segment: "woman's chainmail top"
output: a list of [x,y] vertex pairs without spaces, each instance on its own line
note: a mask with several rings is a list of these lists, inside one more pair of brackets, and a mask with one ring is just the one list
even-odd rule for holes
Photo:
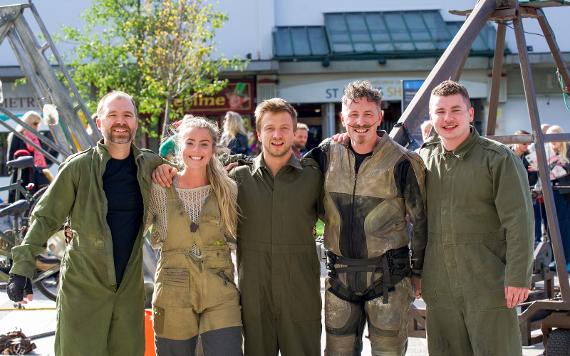
[[[146,227],[153,225],[152,231],[151,242],[153,248],[160,248],[162,243],[167,238],[167,222],[168,218],[167,203],[167,189],[153,183],[152,185]],[[211,191],[211,186],[208,185],[196,188],[176,188],[179,196],[183,203],[185,211],[193,222],[198,222],[203,204]]]

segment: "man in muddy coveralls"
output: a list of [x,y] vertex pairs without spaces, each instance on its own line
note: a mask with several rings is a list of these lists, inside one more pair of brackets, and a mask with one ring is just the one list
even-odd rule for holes
[[422,278],[422,294],[427,306],[427,327],[429,356],[469,355],[521,355],[521,342],[515,306],[527,298],[530,284],[534,236],[533,221],[533,210],[527,175],[520,159],[506,146],[480,136],[471,124],[475,115],[467,91],[461,84],[451,81],[445,81],[433,89],[429,105],[430,119],[437,134],[423,143],[420,154],[426,165],[426,183],[429,236]]
[[14,263],[7,289],[9,297],[14,301],[31,298],[31,279],[35,270],[35,256],[45,251],[45,244],[49,236],[56,232],[68,216],[76,232],[68,245],[61,266],[61,287],[57,300],[57,328],[54,348],[56,355],[106,356],[121,355],[143,356],[144,352],[144,294],[142,260],[143,226],[150,187],[152,170],[163,161],[151,151],[137,148],[133,143],[138,124],[137,111],[132,97],[125,93],[116,91],[106,95],[100,100],[97,110],[97,124],[104,138],[93,147],[69,157],[61,166],[58,174],[33,211],[33,221],[22,244],[12,249]]
[[[378,137],[377,130],[382,120],[381,93],[367,81],[349,83],[342,99],[341,119],[350,139],[346,145],[327,141],[308,153],[306,157],[315,159],[324,173],[325,246],[328,251],[329,276],[326,282],[325,306],[326,346],[325,354],[331,356],[344,356],[361,355],[364,324],[368,322],[369,335],[373,355],[404,355],[407,344],[407,328],[408,312],[414,296],[411,279],[413,274],[417,296],[420,292],[419,279],[422,268],[424,250],[426,243],[426,218],[424,206],[424,166],[419,156],[397,144],[384,131]],[[410,261],[408,222],[413,223]]]

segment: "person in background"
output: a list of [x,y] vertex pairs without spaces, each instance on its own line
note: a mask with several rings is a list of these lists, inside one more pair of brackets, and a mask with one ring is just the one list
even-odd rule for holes
[[309,127],[303,123],[297,123],[297,129],[295,133],[294,142],[292,148],[293,153],[297,159],[301,159],[301,158],[305,152],[305,148],[308,140]]
[[421,124],[421,128],[422,140],[425,142],[430,136],[433,126],[431,122],[432,121],[426,120]]
[[[570,147],[568,142],[549,142],[547,146],[547,159],[550,171],[550,176],[553,186],[553,191],[563,248],[567,265],[566,267],[570,272],[570,188],[563,188],[570,186],[570,156],[569,151]],[[556,125],[552,125],[547,130],[546,134],[564,133],[560,126]]]
[[231,153],[232,154],[248,154],[249,149],[246,130],[245,130],[242,117],[237,113],[229,110],[225,115],[221,140],[223,145],[227,146]]
[[[33,193],[45,185],[50,184],[47,178],[43,173],[43,169],[47,168],[47,164],[45,156],[33,146],[11,132],[8,136],[7,141],[7,156],[8,160],[12,160],[16,158],[15,153],[21,150],[25,150],[34,157],[34,166],[29,175],[25,174],[22,178],[22,185],[25,186],[29,183],[34,183],[34,187],[31,192]],[[34,111],[28,111],[23,115],[22,120],[23,121],[37,131],[41,122],[41,118],[39,114]],[[22,134],[36,145],[41,147],[40,141],[35,134],[27,130],[23,126],[18,125],[15,130]],[[13,202],[15,197],[15,191],[13,190],[9,192],[9,202]],[[11,183],[15,183],[16,176],[12,176]]]
[[170,127],[171,133],[161,144],[159,148],[159,155],[164,158],[172,162],[176,156],[177,152],[176,141],[177,139],[176,134],[176,130],[180,124],[184,119],[188,119],[194,117],[191,115],[185,115],[182,120],[176,121],[172,123]]
[[[525,168],[526,169],[530,187],[532,187],[538,182],[538,173],[526,157],[529,153],[529,143],[519,143],[517,144],[512,144],[510,147],[522,161]],[[542,226],[543,220],[541,210],[541,204],[543,204],[542,197],[533,198],[533,204],[535,223],[535,245],[541,241],[542,233]],[[516,130],[513,135],[529,135],[530,133],[524,130]]]
[[173,185],[169,188],[164,188],[157,184],[152,185],[147,226],[152,225],[151,244],[161,250],[156,276],[156,283],[153,296],[154,328],[157,354],[162,356],[173,355],[194,355],[198,338],[200,334],[205,355],[218,355],[237,356],[242,355],[241,311],[238,291],[234,283],[234,268],[230,255],[230,244],[235,245],[237,222],[237,187],[216,157],[218,134],[217,126],[200,117],[188,117],[180,121],[176,134],[177,160],[183,169],[174,179]]

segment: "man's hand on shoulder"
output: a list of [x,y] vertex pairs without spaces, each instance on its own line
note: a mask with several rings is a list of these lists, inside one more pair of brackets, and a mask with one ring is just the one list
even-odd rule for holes
[[344,132],[346,133],[338,133],[330,137],[331,142],[341,144],[348,144],[348,143],[350,140],[348,133]]
[[514,308],[519,304],[525,301],[528,297],[529,289],[525,287],[518,287],[507,286],[505,289],[505,296],[507,308]]
[[173,179],[179,171],[177,169],[167,164],[162,164],[156,167],[152,173],[152,179],[154,183],[166,188],[171,186]]

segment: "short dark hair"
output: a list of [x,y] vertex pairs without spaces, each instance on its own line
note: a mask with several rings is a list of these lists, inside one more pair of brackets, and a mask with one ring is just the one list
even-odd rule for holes
[[452,80],[445,80],[434,88],[431,93],[431,96],[445,97],[459,94],[463,97],[467,105],[467,107],[471,107],[470,97],[467,90],[464,86],[457,82]]
[[341,100],[343,105],[346,106],[351,102],[358,100],[365,97],[368,101],[376,103],[379,109],[381,106],[382,95],[379,89],[373,87],[369,81],[354,81],[345,86],[344,94]]

